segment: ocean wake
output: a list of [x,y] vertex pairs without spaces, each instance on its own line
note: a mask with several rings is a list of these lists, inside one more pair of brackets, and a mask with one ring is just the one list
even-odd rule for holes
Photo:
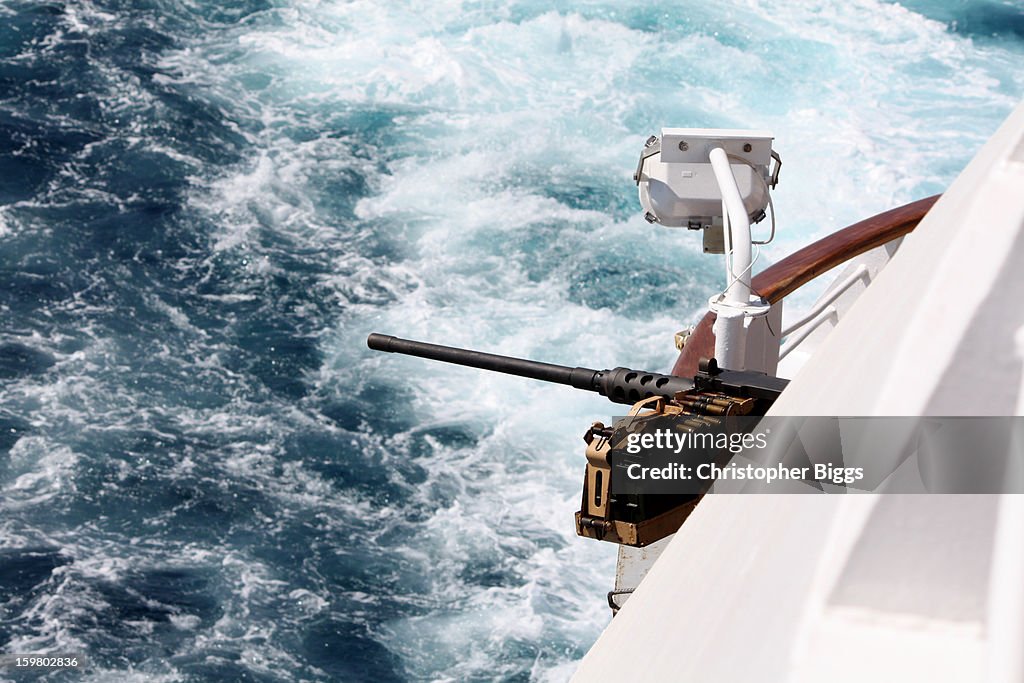
[[653,229],[641,219],[631,175],[643,140],[663,126],[770,128],[786,164],[776,196],[780,238],[761,255],[760,267],[861,216],[943,190],[1000,122],[1022,93],[1020,16],[1006,3],[761,2],[683,3],[433,1],[401,3],[244,0],[44,3],[0,1],[0,577],[0,648],[7,653],[85,653],[92,667],[84,680],[565,680],[609,618],[604,596],[614,578],[614,547],[576,538],[571,528],[584,464],[581,433],[612,412],[603,399],[526,381],[368,352],[364,337],[372,331],[573,365],[670,368],[673,332],[699,315],[722,276],[719,262],[703,256],[691,234]]

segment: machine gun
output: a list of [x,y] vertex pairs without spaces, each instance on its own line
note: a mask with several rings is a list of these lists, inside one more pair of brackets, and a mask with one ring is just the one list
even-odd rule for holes
[[[720,429],[733,417],[763,415],[786,386],[788,381],[757,372],[720,369],[714,359],[702,360],[698,373],[691,378],[634,370],[622,367],[603,370],[558,365],[415,341],[375,333],[368,336],[367,345],[372,350],[397,353],[561,384],[603,395],[613,402],[632,406],[627,417],[631,434],[669,421],[674,429],[695,431]],[[620,423],[607,428],[602,422],[594,422],[585,434],[587,462],[581,508],[575,515],[578,535],[638,547],[648,545],[675,532],[699,501],[703,494],[647,494],[616,491],[612,485],[613,451],[621,445]]]

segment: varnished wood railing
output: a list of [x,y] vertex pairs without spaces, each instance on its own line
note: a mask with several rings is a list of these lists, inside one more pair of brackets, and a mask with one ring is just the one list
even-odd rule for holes
[[[856,256],[911,232],[941,195],[934,195],[876,215],[847,227],[795,252],[754,277],[752,281],[752,289],[768,301],[774,304],[816,277]],[[700,321],[687,341],[673,368],[672,374],[679,376],[691,376],[696,374],[699,358],[714,356],[715,337],[712,329],[716,316],[709,312]]]

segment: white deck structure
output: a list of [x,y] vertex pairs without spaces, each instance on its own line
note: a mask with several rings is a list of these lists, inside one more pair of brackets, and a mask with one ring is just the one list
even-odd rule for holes
[[[1024,496],[868,495],[835,496],[707,495],[582,662],[574,681],[901,681],[1024,682]],[[1024,415],[1024,103],[984,147],[806,362],[770,413],[780,415]]]

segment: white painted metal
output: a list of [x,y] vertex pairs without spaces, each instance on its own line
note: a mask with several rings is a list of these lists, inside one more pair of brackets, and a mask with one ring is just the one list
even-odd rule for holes
[[709,154],[712,149],[722,149],[733,164],[731,174],[740,196],[745,216],[755,215],[767,209],[770,204],[768,181],[772,150],[771,134],[757,131],[735,131],[715,129],[688,129],[666,128],[662,130],[659,150],[639,164],[637,179],[639,200],[648,219],[666,227],[705,228],[712,226],[722,214],[720,184],[710,164]]
[[[647,141],[635,175],[640,201],[648,221],[666,226],[710,230],[722,219],[726,274],[726,287],[722,294],[709,300],[709,308],[717,314],[715,355],[721,368],[744,369],[746,360],[745,336],[752,319],[769,313],[770,305],[751,294],[753,260],[750,216],[764,213],[766,208],[772,208],[772,237],[775,233],[775,217],[770,198],[768,175],[772,157],[772,135],[766,132],[713,129],[686,129],[664,128],[658,148],[654,147],[654,138]],[[705,232],[705,247],[717,251]],[[769,364],[778,365],[774,357]]]
[[623,545],[619,545],[614,590],[617,595],[613,596],[612,601],[621,607],[629,598],[630,593],[636,589],[671,540],[671,535],[643,548],[638,548]]
[[[652,159],[647,162],[638,190],[641,205],[662,227],[693,228],[711,226],[721,214],[721,199],[714,173],[708,163],[667,164],[658,162]],[[763,178],[758,178],[754,169],[742,163],[737,163],[732,167],[748,213],[755,213],[762,207],[767,205],[768,196]]]
[[794,350],[799,347],[802,341],[805,339],[827,321],[832,321],[834,324],[838,322],[838,316],[836,307],[830,304],[823,309],[817,311],[813,317],[808,318],[801,322],[800,326],[805,325],[807,320],[811,321],[809,325],[803,330],[791,338],[782,348],[779,353],[779,361],[783,360]]
[[1003,495],[1002,499],[993,560],[988,601],[988,618],[986,626],[990,645],[988,655],[988,683],[1018,682],[1024,680],[1024,586],[1024,519],[1024,495]]
[[782,335],[785,338],[809,322],[830,306],[855,283],[863,279],[865,283],[870,283],[870,271],[865,263],[858,263],[851,274],[836,285],[830,288],[828,292],[820,298],[806,315],[783,330]]
[[741,370],[745,368],[746,356],[746,333],[752,319],[766,315],[771,307],[758,298],[751,295],[752,262],[752,241],[749,217],[726,152],[722,147],[713,147],[708,153],[722,199],[726,253],[725,258],[727,287],[721,296],[712,298],[708,306],[718,316],[714,325],[715,339],[715,357],[720,367]]
[[[822,325],[812,331],[783,357],[780,355],[777,371],[778,376],[791,378],[816,351],[869,285],[888,264],[895,255],[903,241],[903,237],[869,251],[853,259],[840,269],[839,273],[810,309],[823,305],[832,305],[836,312],[831,325]],[[867,275],[858,279],[853,276],[862,266],[867,268]],[[837,297],[831,298],[832,292],[847,284],[845,291]],[[787,307],[795,311],[806,311],[792,304],[787,300]],[[787,327],[792,329],[796,326],[790,322]],[[812,283],[806,287],[812,288],[816,285]]]
[[728,154],[745,160],[753,165],[766,167],[770,164],[773,135],[769,131],[752,130],[673,128],[662,128],[662,150],[661,161],[665,163],[706,163],[710,151],[715,148],[723,149]]
[[724,230],[728,236],[726,241],[727,257],[727,288],[725,292],[725,301],[731,304],[739,304],[744,306],[748,303],[751,292],[752,264],[752,252],[750,222],[725,150],[719,146],[710,150],[709,157],[722,198],[725,211],[725,221]]
[[746,317],[742,309],[724,306],[718,309],[713,329],[715,336],[715,357],[720,367],[739,370],[744,368],[745,362],[745,352],[746,330],[745,325]]
[[750,319],[746,332],[744,369],[767,373],[772,376],[776,375],[779,362],[780,340],[780,332],[782,325],[784,302],[780,301],[772,305],[767,315]]
[[[1021,651],[1018,627],[1024,618],[1019,579],[1020,535],[1012,526],[1023,517],[1012,502],[993,496],[852,496],[710,495],[698,506],[624,607],[582,662],[574,681],[861,681],[866,680],[1019,681]],[[1020,356],[1013,341],[1024,327],[1024,306],[1020,305],[1024,236],[1024,110],[1022,104],[977,156],[794,378],[771,412],[781,415],[1000,415],[1023,407]]]

